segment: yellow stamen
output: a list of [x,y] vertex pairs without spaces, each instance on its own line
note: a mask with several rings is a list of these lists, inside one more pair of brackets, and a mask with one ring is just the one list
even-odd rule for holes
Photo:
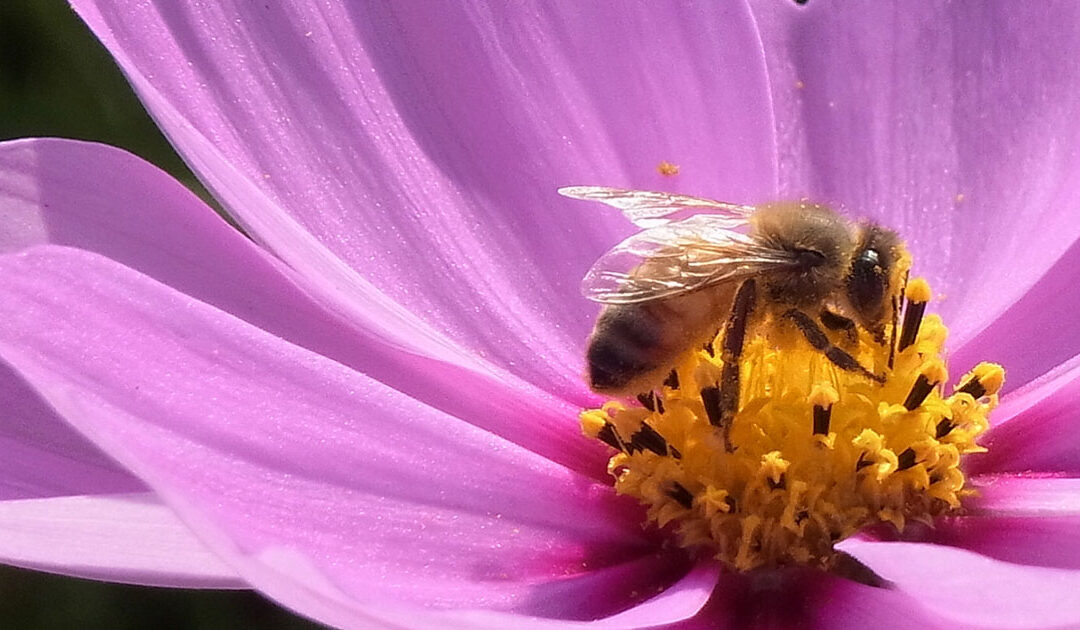
[[[869,526],[888,522],[901,530],[911,522],[926,522],[958,508],[969,493],[960,466],[964,454],[983,451],[974,441],[987,427],[987,415],[997,404],[1005,372],[997,364],[981,363],[963,377],[949,397],[941,391],[949,377],[941,355],[947,332],[939,316],[921,313],[932,294],[926,281],[915,279],[906,288],[908,308],[918,308],[918,317],[897,325],[910,329],[907,346],[899,347],[903,331],[886,328],[886,336],[899,346],[890,364],[890,348],[865,331],[845,349],[872,373],[885,375],[881,385],[861,374],[839,368],[780,318],[766,313],[750,328],[739,364],[741,377],[739,410],[730,428],[728,450],[722,430],[710,424],[700,391],[717,384],[724,358],[701,350],[688,351],[676,366],[677,379],[669,379],[650,401],[654,410],[613,401],[581,415],[584,434],[603,441],[617,451],[608,465],[619,493],[633,496],[648,507],[648,518],[661,527],[672,525],[684,546],[704,549],[731,568],[744,571],[759,567],[794,564],[830,567],[836,560],[835,543]],[[721,334],[712,346],[723,347]]]

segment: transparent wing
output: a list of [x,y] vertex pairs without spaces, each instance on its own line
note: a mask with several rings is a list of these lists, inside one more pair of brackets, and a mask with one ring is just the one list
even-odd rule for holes
[[582,293],[588,299],[607,304],[629,304],[668,298],[725,282],[730,282],[792,266],[797,263],[790,253],[764,245],[752,237],[731,229],[727,218],[714,215],[696,215],[687,219],[650,228],[628,238],[603,255],[588,272],[582,282]]
[[754,210],[753,206],[731,204],[703,198],[664,192],[645,191],[593,186],[573,186],[557,189],[561,195],[571,198],[602,203],[618,209],[637,226],[644,228],[651,228],[673,222],[669,215],[685,210],[703,210],[725,219],[729,227],[736,227],[745,223]]

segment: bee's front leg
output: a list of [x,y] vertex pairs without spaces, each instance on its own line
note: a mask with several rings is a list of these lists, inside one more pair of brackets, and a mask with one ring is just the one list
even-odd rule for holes
[[861,365],[850,353],[831,343],[827,336],[811,316],[797,309],[789,309],[783,313],[783,317],[793,322],[813,348],[821,352],[836,366],[845,370],[859,373],[876,382],[883,383],[885,379]]
[[820,323],[827,329],[843,333],[850,344],[855,344],[858,340],[858,331],[856,323],[851,319],[827,309],[823,309],[819,316]]

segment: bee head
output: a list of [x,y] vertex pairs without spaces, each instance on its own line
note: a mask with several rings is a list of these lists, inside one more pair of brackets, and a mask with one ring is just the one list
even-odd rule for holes
[[874,330],[880,327],[886,313],[888,298],[895,293],[894,288],[890,286],[895,280],[893,272],[902,254],[902,244],[896,233],[873,224],[859,224],[855,249],[845,283],[845,292],[851,307],[866,328]]

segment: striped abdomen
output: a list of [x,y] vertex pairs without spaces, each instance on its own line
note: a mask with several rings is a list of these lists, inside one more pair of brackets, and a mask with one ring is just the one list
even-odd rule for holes
[[667,299],[624,305],[609,305],[603,310],[590,337],[586,355],[589,385],[594,391],[606,393],[635,394],[648,391],[659,385],[684,351],[708,340],[719,328],[730,307],[732,288],[726,284],[716,287]]

